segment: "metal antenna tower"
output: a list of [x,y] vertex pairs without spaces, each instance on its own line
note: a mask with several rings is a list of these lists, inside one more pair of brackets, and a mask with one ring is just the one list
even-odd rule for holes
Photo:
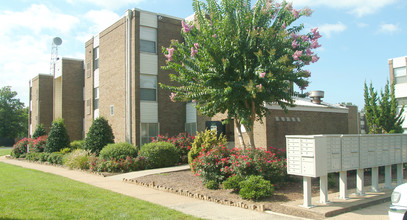
[[54,37],[52,43],[51,55],[50,66],[50,75],[55,75],[55,62],[57,61],[58,57],[58,46],[62,44],[62,39],[58,37]]

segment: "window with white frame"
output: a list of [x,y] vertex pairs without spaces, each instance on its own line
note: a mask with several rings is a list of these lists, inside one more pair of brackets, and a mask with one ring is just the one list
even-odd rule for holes
[[140,29],[140,52],[154,53],[155,54],[157,53],[156,49],[157,35],[157,29],[148,27],[145,27],[141,26]]
[[140,100],[149,101],[156,101],[157,99],[157,76],[155,75],[147,75],[143,74],[141,75],[140,76]]
[[93,108],[94,110],[99,109],[99,87],[95,88],[94,89],[94,100],[93,105],[94,103]]
[[141,123],[141,145],[152,142],[151,141],[152,137],[157,137],[159,132],[158,123]]
[[99,68],[99,47],[97,47],[93,49],[93,69],[95,70]]
[[400,67],[398,68],[394,68],[393,70],[395,82],[395,84],[406,83],[407,83],[406,71],[406,67]]

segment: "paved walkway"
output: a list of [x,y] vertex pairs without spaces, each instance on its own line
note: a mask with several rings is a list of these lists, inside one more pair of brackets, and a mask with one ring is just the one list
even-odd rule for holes
[[[196,199],[152,189],[120,181],[125,176],[111,177],[107,178],[85,172],[74,170],[70,170],[65,168],[9,159],[3,156],[4,157],[0,157],[0,162],[6,163],[26,168],[38,170],[72,179],[81,182],[129,196],[164,206],[198,217],[208,219],[271,219],[286,220],[301,219],[301,218],[282,215],[275,213],[266,213],[248,210],[236,207],[228,206]],[[188,167],[182,166],[178,166],[180,167],[159,169],[148,171],[133,172],[133,175],[147,175],[148,172],[153,173],[158,173],[162,171],[167,172],[171,169],[185,169]],[[130,174],[122,174],[126,176]],[[130,176],[133,178],[136,176]]]

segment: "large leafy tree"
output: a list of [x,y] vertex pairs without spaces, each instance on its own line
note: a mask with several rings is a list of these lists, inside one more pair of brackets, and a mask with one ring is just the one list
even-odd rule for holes
[[313,29],[308,33],[302,33],[303,24],[293,25],[294,21],[303,16],[308,16],[312,13],[310,9],[299,10],[293,9],[290,3],[284,2],[280,4],[271,0],[258,0],[252,8],[250,0],[207,0],[207,4],[197,0],[193,0],[193,7],[195,14],[195,20],[188,22],[182,21],[182,35],[185,41],[181,42],[173,40],[168,48],[163,48],[163,52],[167,58],[167,66],[162,68],[177,72],[170,75],[172,81],[178,82],[179,86],[160,85],[172,91],[170,98],[174,101],[191,101],[197,103],[196,107],[203,115],[212,116],[218,113],[228,113],[227,122],[234,119],[241,145],[245,147],[240,128],[244,126],[250,138],[250,145],[254,147],[253,126],[256,119],[261,121],[267,112],[266,103],[277,103],[285,110],[293,104],[290,88],[295,84],[304,89],[308,84],[307,78],[310,77],[310,72],[303,69],[304,66],[317,61],[319,57],[312,51],[320,46],[317,40],[321,37],[317,29]]
[[365,108],[365,114],[367,125],[369,129],[369,133],[373,134],[388,133],[403,133],[402,124],[405,120],[402,116],[404,110],[403,106],[398,113],[398,106],[397,101],[395,97],[394,84],[390,85],[388,81],[384,88],[384,91],[382,90],[379,98],[378,95],[370,82],[369,88],[365,82],[364,88]]
[[16,96],[17,96],[17,92],[11,90],[11,86],[5,86],[0,89],[0,137],[4,137],[15,138],[19,136],[21,137],[27,135],[28,113],[26,108],[24,108],[24,103],[19,100]]

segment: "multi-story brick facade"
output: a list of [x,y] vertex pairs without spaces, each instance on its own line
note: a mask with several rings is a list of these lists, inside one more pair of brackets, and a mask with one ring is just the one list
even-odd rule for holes
[[105,30],[95,36],[85,44],[85,54],[86,72],[84,77],[85,87],[84,97],[85,101],[84,127],[87,134],[93,120],[100,116],[105,117],[111,125],[117,142],[127,141],[139,146],[147,142],[154,136],[161,134],[175,135],[185,130],[185,103],[172,103],[169,98],[170,93],[160,88],[158,83],[170,84],[169,72],[162,70],[161,66],[165,65],[166,59],[161,51],[161,47],[168,47],[172,39],[182,40],[180,33],[182,19],[135,9],[127,11],[124,17]]
[[72,59],[68,58],[62,58],[56,61],[54,71],[54,75],[45,75],[41,74],[33,78],[30,82],[30,102],[29,125],[29,136],[31,137],[35,130],[37,125],[43,124],[46,131],[48,134],[53,120],[59,118],[63,118],[69,135],[71,140],[77,140],[82,139],[83,135],[83,71],[83,60]]
[[30,86],[29,91],[29,107],[28,132],[28,136],[31,137],[35,130],[38,125],[43,124],[44,127],[47,133],[49,132],[53,118],[53,78],[55,78],[51,75],[40,74],[35,77],[29,82]]

